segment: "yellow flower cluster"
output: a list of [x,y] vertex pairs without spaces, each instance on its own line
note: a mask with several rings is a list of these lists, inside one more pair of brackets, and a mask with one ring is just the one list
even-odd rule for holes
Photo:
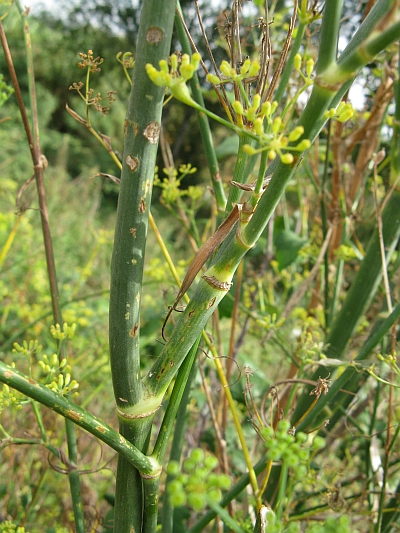
[[251,61],[250,59],[246,59],[243,64],[238,71],[234,68],[225,60],[221,62],[220,69],[225,78],[219,78],[218,76],[211,74],[207,74],[207,80],[214,85],[218,85],[222,83],[235,82],[239,82],[247,78],[251,78],[257,76],[260,69],[259,61]]
[[191,57],[187,54],[183,54],[180,59],[177,54],[170,55],[170,67],[165,59],[159,62],[160,70],[158,70],[151,64],[146,64],[146,71],[149,77],[154,84],[161,87],[167,87],[175,98],[189,105],[193,105],[195,103],[186,84],[186,82],[192,78],[200,63],[200,55],[196,53]]

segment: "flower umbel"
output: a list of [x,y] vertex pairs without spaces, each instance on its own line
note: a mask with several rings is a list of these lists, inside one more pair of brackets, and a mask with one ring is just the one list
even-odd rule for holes
[[183,54],[181,58],[175,53],[170,56],[169,60],[170,68],[166,60],[159,61],[160,71],[150,64],[146,64],[146,70],[149,77],[157,86],[163,87],[167,87],[175,98],[191,106],[196,105],[185,82],[192,78],[200,63],[200,54],[194,53],[191,58],[188,54]]

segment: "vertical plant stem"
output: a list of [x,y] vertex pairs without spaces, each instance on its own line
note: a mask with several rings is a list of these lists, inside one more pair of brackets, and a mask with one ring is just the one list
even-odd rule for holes
[[[329,120],[327,124],[327,133],[325,157],[324,172],[321,181],[321,195],[320,202],[323,239],[325,240],[328,229],[327,226],[328,224],[326,208],[326,186],[329,170],[329,154],[331,147],[331,121]],[[324,256],[324,304],[325,328],[329,329],[330,324],[329,305],[329,249],[327,249]]]
[[[393,127],[393,136],[391,154],[390,183],[391,185],[398,184],[398,180],[400,175],[400,85],[399,80],[395,86],[395,109]],[[400,44],[399,42],[398,51],[398,72],[400,75]]]
[[317,74],[319,74],[336,61],[338,36],[339,32],[340,18],[342,10],[343,0],[326,0],[324,8],[324,13],[320,35],[320,42],[318,60],[316,70]]
[[295,55],[298,53],[303,40],[304,33],[307,26],[305,21],[300,20],[300,22],[291,50],[289,57],[285,65],[280,81],[278,88],[274,96],[274,101],[281,102],[283,96],[286,88],[289,81],[291,72],[292,72],[294,59]]
[[288,472],[288,468],[284,460],[281,470],[278,489],[277,502],[276,513],[277,519],[281,519],[282,515],[283,502],[285,495],[287,482]]
[[[196,355],[199,342],[201,337],[199,336],[179,370],[178,374],[158,436],[152,455],[160,464],[163,460],[165,451],[180,404]],[[142,533],[154,533],[157,527],[159,476],[156,478],[144,478],[143,482],[144,486],[144,512]]]
[[192,347],[179,370],[171,396],[168,405],[154,448],[152,455],[157,461],[161,463],[164,457],[165,452],[168,440],[183,396],[196,355],[201,338],[201,334]]
[[[143,399],[140,372],[139,338],[140,328],[140,304],[145,250],[156,155],[159,137],[164,89],[154,85],[147,76],[144,65],[151,63],[156,65],[169,55],[175,9],[175,0],[166,0],[161,3],[156,0],[144,0],[142,9],[132,87],[125,125],[125,138],[114,244],[111,267],[110,314],[110,358],[114,390],[120,421],[120,433],[141,450],[145,451],[152,414],[145,420],[139,422],[127,414],[127,410]],[[141,532],[142,527],[142,481],[137,471],[120,455],[118,459],[114,530],[119,533]]]
[[[170,461],[180,461],[184,440],[185,432],[187,424],[187,409],[190,398],[190,393],[191,387],[197,372],[197,364],[192,364],[191,369],[179,407],[176,418],[176,423],[173,437],[171,445]],[[161,523],[162,525],[162,533],[173,533],[173,518],[174,512],[169,500],[167,489],[169,483],[173,477],[167,474],[166,482],[165,483],[166,489],[163,496],[162,515]]]

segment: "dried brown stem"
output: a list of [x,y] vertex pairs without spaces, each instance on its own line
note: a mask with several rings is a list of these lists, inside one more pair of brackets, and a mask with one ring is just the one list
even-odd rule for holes
[[[293,14],[290,23],[284,46],[282,51],[276,68],[275,69],[273,77],[269,86],[267,94],[265,98],[266,101],[271,101],[273,97],[274,92],[280,76],[283,69],[286,58],[289,51],[292,35],[296,19],[297,12],[298,0],[295,0],[294,5]],[[262,101],[264,100],[262,97]]]
[[37,187],[44,243],[51,297],[52,307],[54,319],[56,323],[62,324],[62,320],[61,309],[59,303],[59,297],[54,256],[45,191],[43,173],[46,165],[45,158],[41,157],[38,139],[35,141],[30,125],[16,73],[2,22],[0,20],[0,38],[10,76],[23,124],[32,158],[36,183]]
[[262,31],[261,45],[260,56],[260,71],[258,75],[258,80],[256,88],[256,93],[261,95],[261,101],[263,101],[263,96],[265,93],[268,77],[269,67],[272,54],[272,50],[269,31],[268,14],[268,4],[266,0],[264,3],[265,19],[259,19]]

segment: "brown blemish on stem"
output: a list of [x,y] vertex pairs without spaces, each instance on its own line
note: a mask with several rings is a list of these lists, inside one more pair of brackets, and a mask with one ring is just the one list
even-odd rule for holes
[[137,168],[139,163],[139,162],[137,158],[132,156],[129,153],[126,157],[125,161],[127,165],[133,173]]
[[208,304],[207,308],[209,309],[215,304],[216,298],[217,297],[213,297]]
[[145,202],[143,198],[141,198],[139,206],[139,211],[140,213],[144,213],[146,210],[146,206]]
[[147,125],[143,133],[144,137],[152,144],[156,144],[158,141],[160,133],[160,125],[157,121],[153,121],[148,124]]
[[102,426],[96,426],[96,428],[99,432],[104,434],[105,432],[106,434],[106,429]]
[[202,277],[206,282],[214,288],[220,290],[224,291],[228,291],[232,285],[232,282],[220,281],[218,279],[213,276],[208,276],[204,274]]
[[174,365],[174,361],[172,360],[171,359],[169,364],[170,368],[172,368]]
[[130,228],[129,231],[134,239],[135,237],[136,239],[137,233],[137,228]]
[[152,26],[147,30],[146,35],[146,41],[149,43],[154,44],[158,44],[164,37],[164,33],[162,29],[158,27],[154,26]]
[[195,310],[191,310],[193,311],[190,311],[188,316],[190,317],[188,318],[192,318],[194,316],[195,312]]
[[135,122],[131,120],[127,119],[125,119],[124,122],[124,126],[123,130],[124,132],[124,136],[125,138],[128,132],[128,127],[130,126],[133,128],[134,136],[137,136],[139,131],[139,125]]
[[79,421],[83,419],[83,415],[71,409],[70,409],[65,412],[65,415],[69,418],[73,420]]
[[136,337],[137,333],[138,333],[139,325],[138,326],[137,322],[131,330],[130,329],[129,336],[132,338]]
[[220,173],[218,170],[213,176],[214,181],[218,182],[222,180],[221,179]]
[[165,367],[164,367],[162,368],[161,368],[160,372],[157,376],[156,379],[159,380],[164,372],[165,371]]

